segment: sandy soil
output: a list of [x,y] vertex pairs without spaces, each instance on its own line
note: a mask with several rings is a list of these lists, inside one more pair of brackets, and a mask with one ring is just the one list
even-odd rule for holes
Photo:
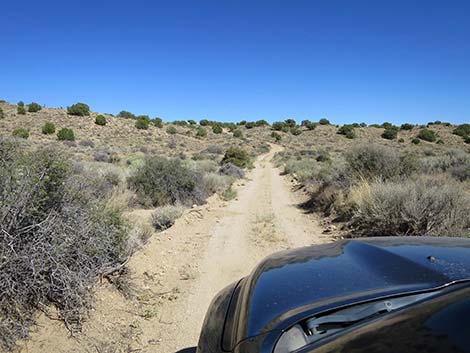
[[[291,192],[291,185],[271,163],[271,158],[281,147],[273,145],[271,151],[259,158],[247,179],[237,183],[238,197],[228,203],[216,197],[209,199],[207,205],[191,208],[170,230],[154,235],[144,247],[130,259],[128,265],[131,271],[136,293],[135,298],[127,299],[108,283],[103,283],[96,287],[94,308],[83,327],[83,333],[72,338],[61,323],[41,315],[38,319],[38,326],[21,350],[25,352],[152,352],[173,353],[197,344],[199,332],[207,308],[214,295],[225,286],[248,274],[262,258],[276,251],[294,247],[330,241],[332,236],[322,234],[322,229],[314,215],[306,215],[296,205],[300,202],[299,197]],[[149,222],[150,212],[139,210],[130,215],[140,222]]]

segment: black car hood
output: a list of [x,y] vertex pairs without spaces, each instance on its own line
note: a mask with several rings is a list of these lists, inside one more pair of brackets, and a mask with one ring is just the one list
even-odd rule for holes
[[226,326],[232,339],[223,340],[231,346],[244,339],[262,334],[275,329],[284,329],[279,325],[287,319],[314,307],[323,309],[359,300],[388,295],[436,288],[458,281],[470,279],[470,240],[457,238],[399,237],[355,240],[343,240],[334,243],[291,250],[277,253],[263,260],[248,277],[241,282],[232,301]]

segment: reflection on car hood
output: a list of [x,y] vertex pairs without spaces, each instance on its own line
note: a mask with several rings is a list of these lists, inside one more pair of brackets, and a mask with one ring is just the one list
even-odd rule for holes
[[238,334],[237,341],[272,330],[287,314],[292,315],[314,305],[324,308],[329,305],[337,304],[351,299],[366,298],[435,288],[457,281],[470,279],[470,240],[454,238],[400,237],[344,240],[329,244],[309,247],[277,253],[263,260],[250,276],[242,282],[236,301],[236,319],[228,318],[229,322]]

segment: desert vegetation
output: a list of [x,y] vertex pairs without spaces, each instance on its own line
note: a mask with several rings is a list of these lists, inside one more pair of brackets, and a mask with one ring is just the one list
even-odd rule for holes
[[308,209],[320,212],[334,222],[341,224],[346,233],[352,236],[420,235],[449,236],[470,236],[470,224],[468,216],[470,212],[470,181],[469,177],[470,163],[470,154],[460,149],[450,149],[437,154],[433,151],[427,151],[423,155],[408,151],[401,151],[397,148],[375,144],[363,144],[336,155],[333,159],[320,162],[315,152],[294,156],[285,154],[278,156],[279,163],[284,166],[284,171],[293,175],[310,190],[311,198],[304,206]]
[[[467,142],[470,132],[468,123],[457,126],[433,123],[426,126],[381,124],[372,127],[362,123],[335,126],[325,119],[317,122],[305,120],[299,124],[292,118],[270,124],[264,120],[244,121],[233,123],[204,120],[177,120],[171,122],[123,111],[115,115],[94,113],[86,104],[78,103],[62,109],[2,102],[0,109],[0,173],[2,232],[7,236],[0,239],[0,250],[8,256],[0,258],[1,273],[0,344],[7,350],[13,349],[17,340],[27,337],[38,310],[63,321],[71,332],[77,332],[93,304],[91,291],[99,278],[113,285],[127,298],[131,290],[124,277],[127,258],[151,237],[163,237],[191,214],[208,202],[237,199],[238,179],[251,178],[257,157],[273,148],[280,151],[273,162],[288,176],[310,197],[303,207],[310,212],[317,212],[324,222],[336,224],[343,236],[399,235],[470,236],[468,216],[469,212],[470,164]],[[146,215],[142,226],[129,215],[134,213]],[[120,280],[109,279],[110,270]]]

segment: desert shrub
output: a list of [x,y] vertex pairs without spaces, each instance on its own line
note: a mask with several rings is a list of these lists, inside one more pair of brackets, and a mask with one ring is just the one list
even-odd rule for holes
[[398,138],[398,143],[404,143],[405,142],[404,138],[400,138],[399,140]]
[[155,127],[160,128],[164,127],[163,126],[163,122],[161,118],[157,117],[155,118],[151,121]]
[[414,138],[410,141],[414,144],[417,145],[420,143],[420,139],[416,138]]
[[237,131],[236,129],[233,133],[233,136],[236,138],[243,138],[243,134],[242,131],[237,129]]
[[24,128],[17,128],[13,130],[12,135],[13,136],[19,138],[28,139],[29,137],[29,130]]
[[167,133],[171,135],[173,135],[177,133],[177,131],[175,127],[173,126],[168,126],[166,130]]
[[71,115],[80,116],[86,116],[90,115],[90,109],[88,105],[84,103],[80,103],[80,102],[67,107],[67,114]]
[[421,129],[418,135],[418,138],[425,141],[432,142],[436,141],[436,136],[435,131],[424,128],[425,129]]
[[16,340],[26,338],[29,326],[34,323],[36,311],[54,307],[70,332],[77,333],[91,298],[89,291],[98,275],[122,263],[126,254],[125,244],[127,228],[120,215],[107,207],[107,196],[99,188],[100,183],[92,177],[74,173],[69,162],[61,152],[48,148],[38,150],[28,153],[9,141],[1,140],[0,145],[0,220],[0,254],[0,294],[0,347],[12,350]]
[[3,119],[5,116],[3,109],[0,107],[0,119]]
[[146,206],[161,206],[169,204],[173,205],[178,204],[186,205],[199,204],[203,202],[204,196],[198,187],[202,178],[201,174],[190,170],[190,169],[182,164],[181,160],[177,159],[169,159],[158,157],[152,157],[145,159],[144,164],[137,168],[136,173],[128,178],[128,185],[137,193],[140,203]]
[[274,131],[271,133],[271,137],[275,139],[275,141],[279,142],[282,138],[280,134]]
[[194,120],[190,119],[186,120],[188,121],[189,125],[195,125],[198,123]]
[[466,144],[470,144],[470,136],[466,136],[465,138],[464,136],[464,141]]
[[29,104],[28,103],[27,109],[28,107],[28,112],[32,112],[32,113],[40,111],[43,108],[40,105],[34,102],[33,102]]
[[146,130],[149,128],[150,121],[148,117],[144,116],[141,116],[137,118],[135,122],[135,126],[137,129]]
[[43,126],[42,127],[42,133],[45,134],[51,134],[55,133],[56,127],[55,129],[55,125],[51,122],[45,122]]
[[68,128],[61,128],[63,129],[59,130],[58,135],[57,133],[58,140],[63,141],[73,141],[75,140],[75,136],[73,130]]
[[100,114],[101,115],[96,116],[95,120],[95,124],[102,126],[105,126],[107,122],[105,116],[104,116]]
[[285,120],[285,125],[286,125],[290,128],[295,127],[297,125],[295,120],[293,119],[289,119],[291,118]]
[[202,119],[199,124],[202,126],[209,126],[210,124],[210,122],[206,119]]
[[126,111],[120,111],[117,115],[117,117],[127,119],[135,119],[136,117],[133,113]]
[[277,121],[279,122],[275,122],[272,124],[272,128],[277,131],[281,131],[286,124],[285,122]]
[[21,115],[25,115],[26,114],[26,110],[24,106],[17,106],[17,114]]
[[[455,149],[447,150],[445,154],[437,156],[432,156],[420,159],[420,172],[427,174],[438,173],[436,174],[449,172],[453,175],[453,170],[456,170],[455,175],[459,175],[462,171],[465,175],[465,170],[470,170],[470,154],[462,150]],[[458,179],[464,180],[459,177]]]
[[216,193],[221,194],[229,187],[231,183],[231,179],[224,175],[217,173],[205,173],[203,177],[199,186],[201,190],[204,194],[208,196]]
[[416,180],[409,179],[401,182],[378,182],[361,186],[360,192],[351,191],[354,199],[354,210],[350,225],[356,233],[368,236],[378,235],[382,236],[391,235],[418,235],[423,236],[427,235],[446,236],[470,236],[470,198],[462,184],[445,179],[437,178],[422,177]]
[[264,126],[268,126],[269,124],[266,120],[262,119],[261,120],[257,120],[255,123],[256,126],[259,127]]
[[458,126],[453,130],[453,134],[463,137],[468,136],[470,135],[470,124],[462,124]]
[[26,106],[25,105],[23,101],[19,101],[17,104],[17,106],[22,107]]
[[181,217],[184,211],[184,207],[177,205],[166,205],[157,208],[152,214],[152,224],[156,230],[160,231],[165,230],[172,226],[179,217]]
[[205,128],[201,127],[198,127],[196,131],[196,136],[199,137],[205,137],[207,136],[207,132]]
[[339,128],[337,133],[343,135],[348,138],[351,139],[357,138],[355,133],[354,128],[352,125],[344,125]]
[[223,148],[221,146],[217,145],[209,145],[207,148],[202,151],[201,152],[201,153],[218,154],[223,154],[224,152]]
[[301,122],[301,126],[303,126],[309,130],[314,130],[316,128],[317,124],[309,120],[304,120]]
[[212,128],[213,133],[217,134],[221,134],[223,131],[222,127],[219,125],[213,125]]
[[244,123],[246,124],[244,125],[246,129],[251,129],[257,126],[256,125],[254,122],[246,122],[248,123]]
[[405,123],[401,125],[400,128],[402,130],[411,130],[415,127],[414,126],[413,124]]
[[402,175],[407,175],[414,171],[418,166],[413,165],[413,160],[408,158],[402,157],[398,151],[390,147],[371,144],[369,145],[360,145],[353,148],[350,152],[346,154],[346,161],[350,170],[355,178],[371,180],[376,178],[383,179],[388,179]]
[[390,140],[395,140],[397,137],[398,130],[396,128],[392,127],[393,128],[386,128],[382,134],[382,138]]
[[231,163],[225,163],[219,168],[218,172],[222,175],[234,177],[239,179],[244,178],[245,174],[244,170]]
[[290,131],[292,135],[297,136],[301,134],[302,132],[302,130],[297,126],[292,126],[294,127],[290,127]]
[[284,168],[284,172],[287,174],[295,175],[299,181],[305,181],[312,178],[318,174],[320,167],[315,159],[299,159],[301,160],[293,159],[289,159],[285,164]]
[[328,119],[324,118],[323,118],[319,120],[319,124],[322,125],[330,125],[330,121]]
[[231,147],[226,151],[221,163],[224,164],[229,163],[233,164],[238,167],[242,168],[246,168],[250,166],[251,166],[251,160],[247,152],[244,150],[240,148],[236,147]]
[[324,150],[319,150],[316,152],[315,159],[318,162],[327,162],[331,161],[331,160],[330,156],[328,152]]
[[237,191],[232,188],[232,186],[229,186],[221,195],[223,199],[227,201],[235,199],[237,196]]
[[188,125],[188,122],[185,120],[176,120],[171,123],[174,125],[180,126],[184,127]]
[[441,139],[440,139],[436,141],[436,144],[442,145],[446,143]]

